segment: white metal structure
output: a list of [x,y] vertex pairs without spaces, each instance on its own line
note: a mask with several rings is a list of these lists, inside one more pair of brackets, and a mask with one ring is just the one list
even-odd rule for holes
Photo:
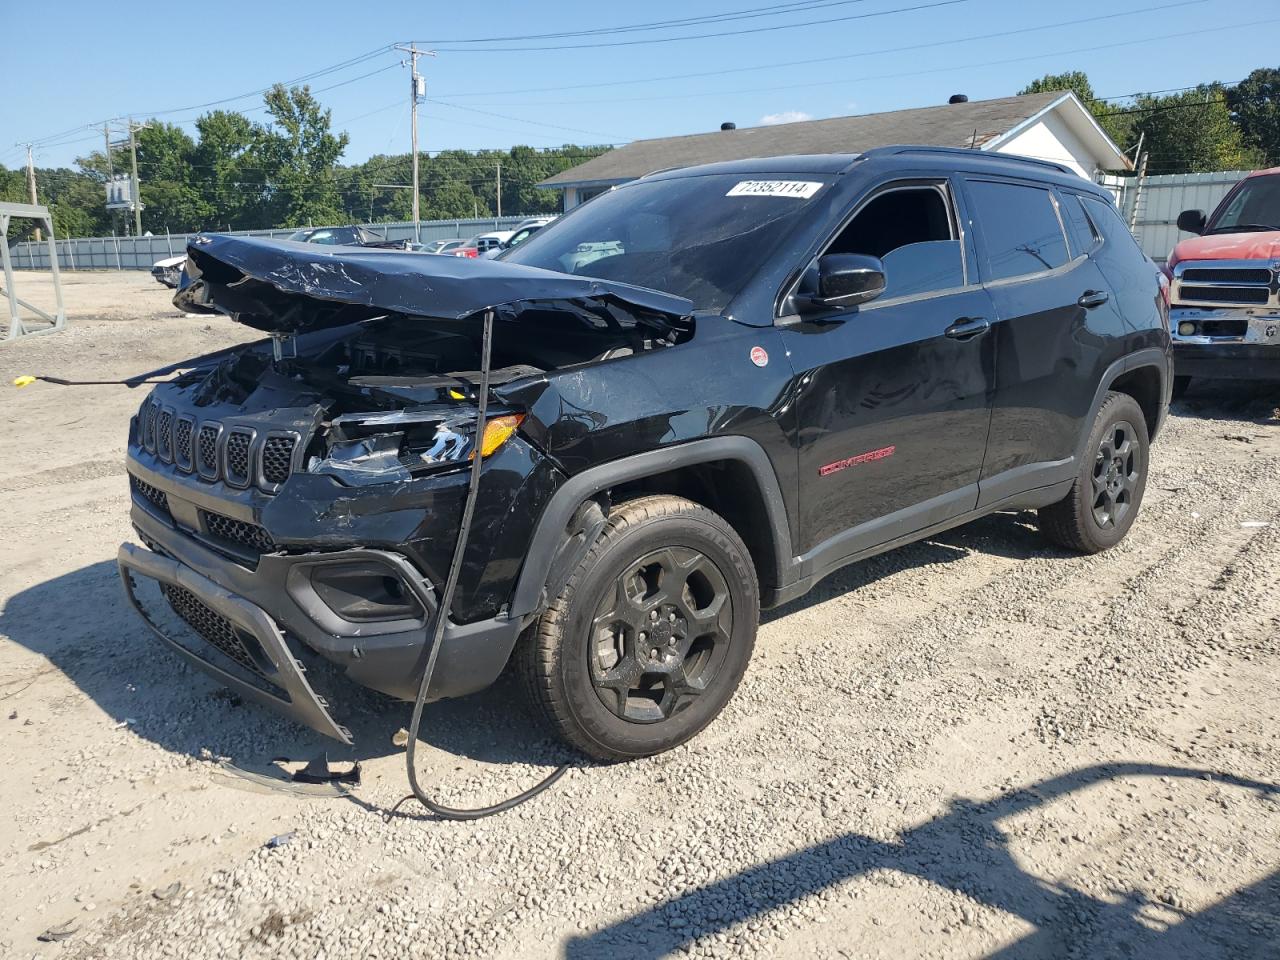
[[[0,202],[0,260],[3,266],[4,284],[2,293],[7,297],[9,304],[9,322],[7,340],[60,330],[66,325],[65,310],[59,276],[57,256],[52,219],[47,207],[30,204]],[[56,300],[56,311],[52,316],[17,296],[7,236],[9,225],[13,217],[36,219],[42,223],[46,231],[50,262]],[[37,315],[39,325],[33,327],[18,314],[20,306]]]

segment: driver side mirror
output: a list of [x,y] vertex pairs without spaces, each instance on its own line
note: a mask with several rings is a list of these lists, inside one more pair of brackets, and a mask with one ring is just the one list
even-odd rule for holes
[[829,254],[818,259],[817,267],[816,293],[808,297],[805,306],[811,310],[836,309],[851,307],[873,300],[885,291],[886,281],[883,263],[876,257],[858,254]]
[[1201,210],[1185,210],[1180,213],[1176,222],[1178,229],[1182,231],[1199,235],[1204,234],[1207,218],[1205,212]]

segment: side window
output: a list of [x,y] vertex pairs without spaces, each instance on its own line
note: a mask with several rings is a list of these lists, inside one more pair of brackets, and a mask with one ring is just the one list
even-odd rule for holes
[[1107,242],[1121,247],[1128,246],[1140,250],[1136,241],[1114,206],[1110,203],[1087,197],[1084,202],[1091,220],[1095,223]]
[[894,188],[873,198],[850,222],[824,253],[855,253],[878,257],[885,265],[886,289],[881,299],[916,295],[965,286],[963,255],[946,196],[938,186]]
[[1014,278],[1057,268],[1068,261],[1067,243],[1051,194],[1044,188],[992,181],[969,181],[968,188],[973,200],[974,214],[985,242],[993,280]]
[[307,242],[319,244],[337,244],[338,240],[335,236],[332,231],[324,230],[319,230],[314,232],[308,237]]
[[1076,194],[1064,193],[1061,197],[1060,209],[1063,213],[1070,228],[1072,252],[1076,254],[1093,252],[1102,242],[1102,236],[1084,208],[1084,198]]

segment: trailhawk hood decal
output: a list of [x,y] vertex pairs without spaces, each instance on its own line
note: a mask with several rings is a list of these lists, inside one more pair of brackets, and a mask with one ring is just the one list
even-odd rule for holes
[[1280,231],[1261,231],[1248,233],[1230,233],[1214,234],[1183,240],[1175,246],[1171,257],[1172,261],[1195,260],[1280,260]]
[[187,249],[188,263],[183,283],[173,302],[185,312],[220,312],[257,329],[287,334],[341,325],[391,313],[458,320],[483,311],[538,302],[567,302],[592,312],[606,311],[609,304],[677,320],[691,316],[694,306],[687,299],[636,286],[496,261],[350,247],[322,248],[309,244],[244,237],[204,235],[192,239]]

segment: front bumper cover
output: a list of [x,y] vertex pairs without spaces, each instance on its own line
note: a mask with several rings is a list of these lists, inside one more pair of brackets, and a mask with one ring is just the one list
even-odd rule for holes
[[[428,615],[421,622],[397,621],[387,624],[358,624],[342,621],[312,593],[299,588],[300,573],[317,564],[375,560],[397,574],[429,613],[436,608],[434,593],[405,557],[383,550],[354,549],[293,554],[263,554],[254,570],[218,554],[134,501],[131,520],[149,550],[127,543],[120,548],[119,565],[128,598],[158,636],[194,664],[254,702],[273,708],[324,734],[349,743],[351,734],[330,715],[328,703],[312,689],[290,645],[297,642],[343,670],[350,681],[404,700],[414,699],[426,660]],[[190,591],[198,601],[252,636],[276,669],[271,681],[283,689],[285,696],[269,695],[217,665],[217,657],[200,657],[165,633],[139,602],[132,577],[140,575]],[[520,631],[521,622],[499,616],[466,625],[447,621],[437,666],[427,697],[434,700],[466,695],[489,686],[505,667]]]
[[[190,663],[207,672],[251,701],[284,712],[306,726],[349,745],[352,741],[349,729],[335,723],[328,710],[328,703],[312,689],[305,676],[302,664],[292,655],[278,626],[261,609],[224,589],[205,577],[171,559],[125,542],[119,549],[117,560],[126,595],[130,603],[157,636]],[[276,669],[271,682],[283,692],[279,696],[248,683],[207,659],[197,655],[169,635],[152,617],[137,596],[137,576],[188,591],[209,609],[253,637]]]

